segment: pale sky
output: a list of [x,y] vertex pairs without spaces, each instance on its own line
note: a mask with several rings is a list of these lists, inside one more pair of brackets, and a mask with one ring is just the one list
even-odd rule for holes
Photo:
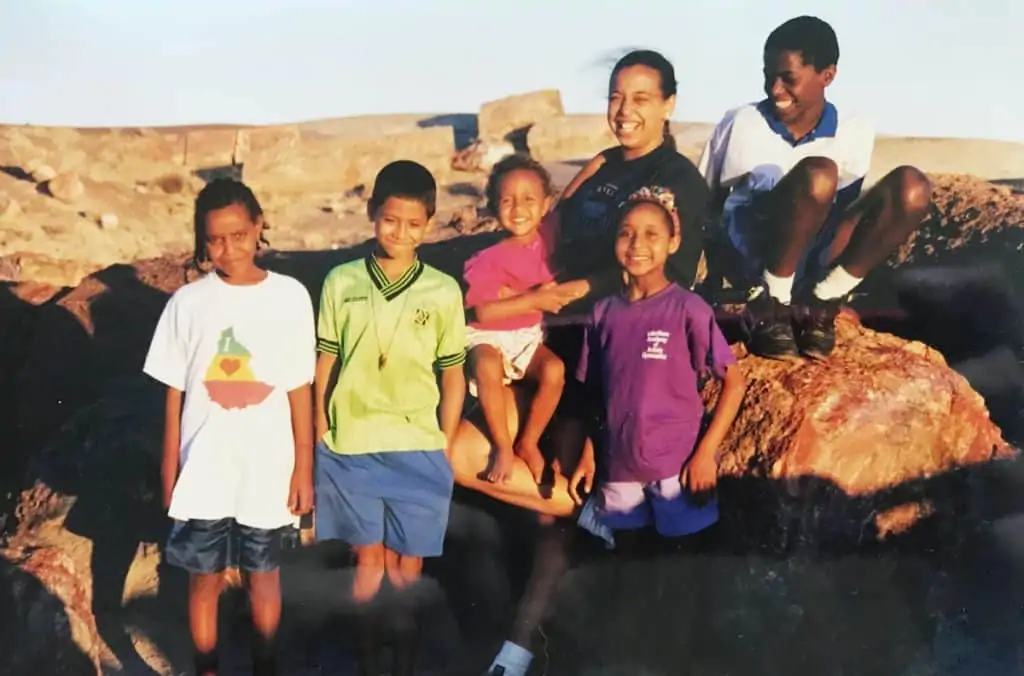
[[790,17],[810,12],[830,21],[838,33],[841,53],[837,80],[829,90],[830,100],[873,117],[881,133],[992,138],[1024,142],[1024,6],[1020,0],[711,0],[357,0],[0,0],[0,122],[88,126],[154,125],[196,123],[274,123],[387,112],[473,112],[486,100],[540,88],[560,88],[568,112],[602,112],[610,60],[630,46],[661,50],[676,66],[680,93],[676,120],[716,121],[727,108],[760,97],[761,49],[769,30]]

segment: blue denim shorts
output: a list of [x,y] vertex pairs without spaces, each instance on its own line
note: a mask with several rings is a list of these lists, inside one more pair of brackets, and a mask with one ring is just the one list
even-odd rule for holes
[[232,517],[212,520],[193,519],[186,521],[176,521],[172,529],[164,550],[165,561],[170,565],[184,569],[193,574],[211,574],[235,567],[250,572],[270,572],[279,568],[283,539],[289,528],[265,529],[246,526],[238,523]]

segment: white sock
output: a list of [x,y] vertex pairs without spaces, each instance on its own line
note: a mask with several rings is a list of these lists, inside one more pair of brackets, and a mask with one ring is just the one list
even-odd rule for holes
[[770,296],[785,305],[790,305],[795,275],[791,275],[786,277],[779,277],[765,270],[763,274],[763,279],[768,290]]
[[502,676],[525,676],[533,659],[533,653],[513,642],[505,641],[502,647],[489,668],[488,674],[494,674],[497,666],[504,669]]
[[858,286],[862,279],[851,275],[841,266],[837,266],[828,273],[827,277],[816,285],[813,292],[815,297],[821,300],[831,300],[846,296]]

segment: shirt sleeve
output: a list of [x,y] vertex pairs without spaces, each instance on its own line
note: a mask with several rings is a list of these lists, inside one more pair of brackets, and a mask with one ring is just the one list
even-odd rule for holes
[[290,391],[312,382],[315,374],[317,338],[312,301],[306,289],[296,281],[293,297],[289,299],[292,309],[289,338],[286,353],[289,357],[284,375],[286,391]]
[[698,163],[698,169],[710,191],[714,192],[723,187],[723,178],[722,174],[727,154],[730,148],[729,143],[736,114],[736,110],[730,110],[714,128],[704,147]]
[[686,332],[693,369],[701,380],[712,376],[719,379],[724,377],[727,366],[736,363],[736,359],[715,318],[713,309],[704,301],[698,297],[694,296],[688,309]]
[[322,287],[319,308],[319,316],[317,320],[316,339],[316,351],[335,356],[339,355],[340,342],[338,322],[338,305],[337,301],[339,280],[336,273],[332,272],[328,274]]
[[451,279],[449,299],[441,309],[440,326],[436,356],[438,368],[445,369],[461,366],[466,359],[467,336],[462,294],[456,281]]
[[493,254],[493,248],[488,248],[476,254],[467,261],[464,268],[463,278],[466,285],[465,306],[469,308],[476,307],[483,303],[495,301],[499,298],[500,290],[504,282],[502,274]]
[[176,294],[169,299],[162,312],[153,335],[143,368],[144,373],[167,386],[182,391],[186,389],[188,357],[187,327],[180,305],[180,297]]

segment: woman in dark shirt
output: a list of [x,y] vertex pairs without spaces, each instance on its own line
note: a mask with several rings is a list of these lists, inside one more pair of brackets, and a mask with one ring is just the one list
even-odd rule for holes
[[[510,477],[502,484],[486,480],[492,445],[484,434],[485,426],[476,414],[463,421],[450,446],[451,463],[459,486],[476,490],[498,500],[535,511],[543,517],[534,569],[510,636],[488,673],[522,676],[529,665],[531,636],[541,620],[550,592],[564,571],[572,528],[561,528],[553,519],[571,516],[576,509],[566,487],[578,460],[588,428],[599,414],[599,405],[574,379],[583,339],[583,322],[592,303],[621,285],[621,272],[614,258],[615,214],[631,193],[643,186],[660,185],[674,192],[682,228],[682,246],[669,260],[668,269],[673,281],[691,289],[703,247],[703,228],[709,216],[709,190],[694,164],[677,152],[668,125],[676,104],[676,83],[673,65],[655,51],[633,51],[617,61],[609,81],[608,123],[620,144],[594,157],[564,190],[559,207],[559,240],[555,254],[559,285],[500,302],[509,316],[539,310],[557,315],[549,322],[547,345],[565,361],[566,386],[556,415],[547,429],[547,449],[553,460],[554,477],[540,486],[518,457]],[[510,390],[509,423],[513,438],[518,431],[527,398]]]

